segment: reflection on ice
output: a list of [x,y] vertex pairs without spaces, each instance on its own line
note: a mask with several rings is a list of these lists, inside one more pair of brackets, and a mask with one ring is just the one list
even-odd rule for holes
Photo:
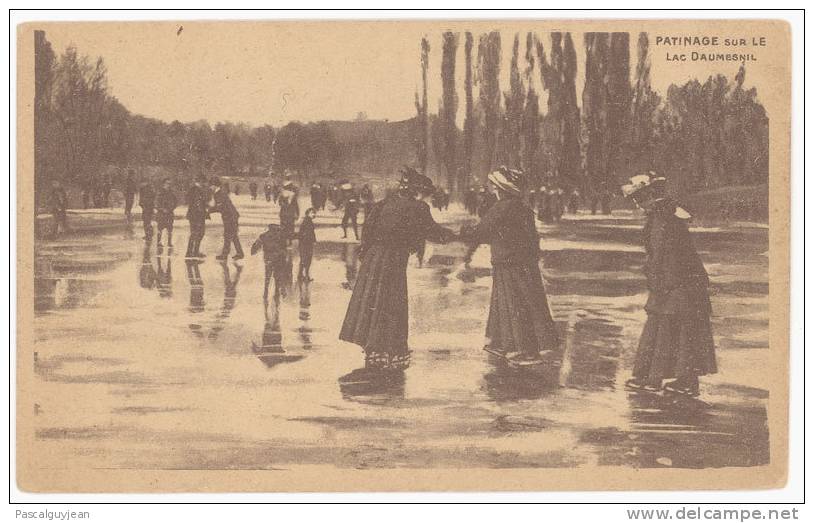
[[[428,245],[423,268],[412,257],[408,269],[412,366],[407,372],[374,376],[354,368],[364,360],[359,348],[336,340],[360,263],[357,242],[317,242],[311,272],[314,281],[292,281],[292,267],[299,264],[297,247],[289,248],[279,277],[277,298],[263,302],[264,264],[256,257],[229,264],[181,258],[183,253],[145,251],[140,240],[122,241],[121,234],[39,244],[34,279],[39,384],[49,389],[38,397],[37,433],[60,441],[59,458],[94,467],[218,467],[219,459],[200,460],[199,456],[231,456],[233,467],[260,467],[267,454],[244,449],[266,449],[273,438],[276,464],[290,468],[302,463],[326,463],[341,467],[359,465],[351,456],[361,448],[386,448],[376,466],[539,467],[597,463],[650,467],[744,466],[767,462],[766,394],[759,382],[745,388],[749,370],[767,364],[766,231],[702,231],[698,240],[712,269],[714,324],[722,372],[706,379],[704,403],[676,403],[668,398],[629,394],[621,390],[644,318],[643,254],[633,247],[617,248],[637,240],[640,231],[599,219],[542,227],[543,272],[553,314],[564,341],[561,353],[536,369],[512,369],[481,350],[492,282],[488,248],[480,248],[466,268],[461,245]],[[293,419],[357,419],[357,423],[333,423],[331,437]],[[211,256],[220,249],[220,230],[212,227],[201,246]],[[205,425],[200,419],[223,420],[235,415],[236,407],[245,423]],[[192,438],[171,428],[186,425],[200,427]],[[260,233],[260,227],[241,227],[244,242]],[[177,223],[177,242],[186,243],[184,222]],[[367,430],[364,420],[380,420],[377,430]],[[185,441],[183,446],[161,444],[174,438]],[[105,452],[91,452],[96,444],[105,444]]]

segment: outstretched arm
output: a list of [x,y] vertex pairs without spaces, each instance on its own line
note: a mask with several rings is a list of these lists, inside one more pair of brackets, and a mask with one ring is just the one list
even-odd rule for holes
[[451,230],[439,225],[433,218],[428,204],[422,203],[419,218],[419,225],[422,232],[422,236],[427,240],[436,243],[446,243],[456,238],[456,234]]

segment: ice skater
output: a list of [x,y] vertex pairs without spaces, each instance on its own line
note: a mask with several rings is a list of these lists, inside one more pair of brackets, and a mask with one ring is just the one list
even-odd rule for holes
[[219,178],[212,178],[210,183],[213,191],[214,206],[208,210],[211,213],[220,213],[223,225],[223,247],[220,255],[215,258],[221,262],[227,259],[233,244],[237,253],[233,256],[233,260],[241,260],[244,256],[243,250],[239,240],[238,231],[238,227],[239,213],[230,199],[228,191],[221,184]]
[[274,300],[279,299],[281,291],[284,286],[284,276],[287,252],[287,239],[279,225],[271,223],[267,225],[267,230],[261,234],[253,244],[251,248],[252,256],[262,250],[265,269],[263,300],[268,304],[269,296],[269,286],[273,277],[275,282],[274,295]]
[[527,365],[540,363],[542,354],[553,351],[559,343],[557,330],[550,310],[538,263],[540,257],[539,238],[535,227],[534,212],[523,202],[522,193],[525,176],[519,171],[502,167],[487,176],[496,199],[476,227],[462,230],[461,238],[472,246],[485,243],[490,245],[493,283],[486,329],[486,351],[507,359],[510,364]]
[[310,271],[313,255],[314,246],[316,242],[315,229],[313,220],[317,213],[313,207],[306,210],[298,231],[298,245],[300,257],[300,262],[298,274],[298,280],[309,282],[313,281]]
[[[690,396],[699,395],[699,376],[716,373],[717,369],[710,319],[711,307],[708,290],[709,281],[707,273],[690,237],[688,225],[691,215],[666,194],[666,179],[652,173],[635,176],[622,188],[623,192],[648,214],[643,233],[646,261],[644,267],[649,295],[645,307],[647,318],[637,349],[632,378],[626,382],[627,388],[634,390],[654,391],[664,390],[673,393]],[[663,384],[666,379],[673,380]]]
[[167,245],[170,249],[173,246],[172,241],[174,218],[174,211],[178,203],[177,198],[172,188],[170,179],[165,179],[156,199],[157,248],[162,248],[162,232],[166,230],[167,234]]

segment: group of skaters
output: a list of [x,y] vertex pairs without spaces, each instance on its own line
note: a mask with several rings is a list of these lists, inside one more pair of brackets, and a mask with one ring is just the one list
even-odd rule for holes
[[343,233],[342,238],[348,238],[348,230],[352,230],[355,240],[360,240],[359,219],[359,213],[363,212],[366,220],[375,200],[373,191],[369,184],[365,183],[358,190],[350,181],[342,180],[329,186],[319,182],[312,183],[310,190],[311,208],[318,210],[325,210],[329,201],[333,211],[342,210],[343,212],[340,224]]
[[[217,177],[197,175],[186,191],[187,210],[186,215],[189,225],[189,236],[185,255],[188,262],[201,261],[207,256],[201,250],[201,244],[206,233],[206,222],[215,214],[220,214],[223,229],[223,245],[215,260],[226,262],[234,249],[233,261],[243,259],[245,255],[239,236],[239,224],[240,214],[232,201],[229,184]],[[279,223],[269,224],[267,232],[262,233],[252,247],[252,255],[262,250],[266,269],[266,287],[274,275],[284,272],[281,263],[290,257],[288,249],[296,238],[300,254],[299,278],[311,282],[310,268],[316,240],[313,221],[316,211],[311,208],[306,211],[298,229],[296,223],[300,216],[297,186],[288,179],[281,185],[275,201],[279,206]],[[157,237],[156,244],[160,253],[162,248],[162,234],[166,231],[167,247],[173,248],[172,234],[176,208],[179,202],[171,180],[166,178],[157,190],[152,183],[145,181],[138,185],[138,204],[141,208],[141,214],[145,243],[150,244],[153,239],[153,220],[156,224]],[[130,221],[133,199],[126,194],[125,213]],[[268,297],[268,287],[264,295]]]
[[[460,241],[472,247],[482,244],[490,244],[493,286],[487,318],[484,349],[516,368],[552,364],[550,354],[558,350],[561,342],[550,309],[539,266],[541,254],[534,211],[525,198],[527,183],[524,172],[502,167],[488,175],[490,197],[479,196],[476,212],[481,218],[476,226],[465,226],[457,233],[434,222],[427,201],[436,191],[431,180],[411,167],[403,169],[398,191],[375,204],[365,223],[359,254],[362,261],[340,333],[340,339],[361,346],[365,355],[365,366],[342,378],[346,383],[397,375],[409,365],[407,275],[407,259],[426,241],[442,243]],[[710,324],[710,305],[707,274],[689,236],[689,213],[666,195],[666,179],[650,173],[633,177],[621,191],[647,213],[643,239],[646,255],[645,267],[649,297],[645,307],[648,317],[638,345],[632,377],[625,385],[630,390],[650,392],[667,391],[678,395],[693,396],[699,395],[699,376],[716,372],[715,352]],[[475,200],[466,202],[471,213]]]
[[[326,188],[317,182],[310,187],[311,205],[299,224],[298,188],[289,180],[279,185],[275,200],[280,207],[279,224],[271,223],[252,245],[251,254],[262,253],[265,266],[264,302],[268,302],[271,282],[275,282],[275,298],[282,275],[291,274],[289,247],[296,238],[300,255],[299,280],[311,281],[310,268],[316,239],[314,221],[317,210],[325,209],[327,200],[344,209],[342,227],[346,237],[350,228],[361,242],[357,253],[361,261],[339,337],[363,348],[366,366],[343,378],[349,381],[395,375],[409,366],[407,264],[410,255],[423,249],[424,242],[463,242],[471,250],[481,244],[490,244],[493,282],[487,317],[484,349],[515,368],[553,364],[561,342],[550,308],[539,265],[541,250],[535,220],[558,214],[564,206],[574,213],[579,205],[578,190],[566,201],[564,191],[539,188],[533,192],[523,171],[502,167],[488,175],[488,187],[473,188],[465,194],[465,209],[481,218],[476,225],[464,225],[457,233],[434,222],[428,201],[436,202],[439,192],[430,179],[411,167],[401,170],[398,189],[376,203],[368,185],[357,190],[347,181]],[[689,235],[690,214],[666,193],[666,180],[652,173],[632,177],[621,192],[647,214],[642,238],[646,257],[644,268],[649,294],[645,308],[647,317],[636,353],[632,378],[624,384],[629,390],[698,396],[700,376],[717,372],[710,318],[709,277]],[[198,175],[185,193],[190,230],[186,258],[194,262],[206,256],[200,251],[208,218],[219,213],[223,224],[223,247],[217,259],[225,262],[233,247],[235,261],[245,257],[238,234],[239,214],[231,200],[227,184],[218,179]],[[149,181],[138,184],[129,172],[125,185],[125,212],[129,219],[137,187],[146,243],[152,242],[154,220],[159,248],[165,232],[167,244],[171,248],[174,214],[178,201],[171,179],[163,180],[156,188]],[[63,223],[67,197],[59,182],[53,182],[48,199],[58,223]],[[356,216],[364,208],[365,218],[360,237]]]

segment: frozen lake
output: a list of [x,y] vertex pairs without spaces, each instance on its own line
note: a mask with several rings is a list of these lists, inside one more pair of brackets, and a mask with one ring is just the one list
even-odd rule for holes
[[[263,306],[263,264],[260,255],[223,264],[214,260],[223,240],[218,216],[209,223],[202,250],[209,255],[202,264],[187,264],[183,258],[188,232],[185,219],[177,219],[174,251],[144,250],[139,221],[130,235],[121,230],[36,243],[35,387],[33,392],[36,462],[40,467],[159,469],[286,469],[314,465],[356,468],[397,467],[562,467],[600,465],[696,467],[748,466],[768,463],[767,390],[746,371],[768,365],[768,231],[764,228],[714,228],[694,230],[693,237],[712,278],[713,324],[721,373],[702,379],[702,402],[628,393],[620,385],[630,376],[631,362],[644,320],[645,284],[636,218],[584,217],[541,227],[542,265],[553,313],[568,342],[561,364],[537,372],[506,369],[481,350],[491,283],[487,247],[481,247],[468,270],[462,263],[462,245],[434,246],[421,268],[412,257],[409,268],[411,366],[400,379],[363,386],[341,386],[337,379],[364,364],[361,348],[336,340],[358,267],[357,244],[342,240],[335,219],[320,222],[310,285],[294,284],[278,305]],[[242,213],[241,240],[246,251],[277,207],[241,196],[234,198]],[[457,230],[462,216],[452,211],[435,215]],[[292,248],[295,277],[298,257]]]

